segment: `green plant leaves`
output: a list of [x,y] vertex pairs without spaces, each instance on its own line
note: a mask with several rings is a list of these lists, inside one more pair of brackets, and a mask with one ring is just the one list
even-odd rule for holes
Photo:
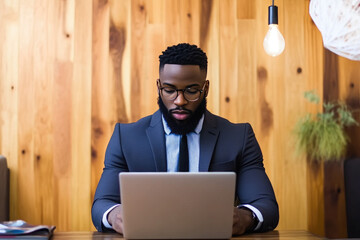
[[320,101],[320,99],[316,93],[312,90],[311,91],[307,91],[304,93],[304,97],[309,101],[313,103],[318,104]]
[[[358,125],[357,121],[353,118],[352,112],[348,108],[345,103],[339,101],[335,103],[324,103],[323,106],[324,111],[316,114],[308,114],[297,122],[294,130],[297,137],[297,151],[301,153],[305,153],[307,157],[313,160],[340,160],[345,155],[348,138],[344,130],[346,126]],[[309,91],[304,93],[304,96],[307,100],[313,103],[318,104],[320,100],[314,91]]]

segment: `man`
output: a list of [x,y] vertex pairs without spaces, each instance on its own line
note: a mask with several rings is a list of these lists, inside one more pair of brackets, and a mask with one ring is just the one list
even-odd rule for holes
[[118,180],[118,173],[125,171],[135,172],[176,171],[231,171],[236,173],[236,195],[240,204],[234,207],[233,228],[233,234],[241,234],[254,231],[262,232],[272,230],[277,226],[279,217],[276,199],[270,182],[265,172],[261,151],[250,124],[234,124],[206,110],[206,99],[209,89],[209,80],[206,80],[207,70],[207,55],[197,46],[183,43],[167,48],[160,57],[159,78],[156,82],[159,96],[158,100],[159,110],[152,115],[130,124],[117,124],[108,145],[105,157],[105,167],[97,188],[92,209],[92,216],[93,222],[98,231],[106,231],[112,229],[120,233],[123,231],[122,218]]

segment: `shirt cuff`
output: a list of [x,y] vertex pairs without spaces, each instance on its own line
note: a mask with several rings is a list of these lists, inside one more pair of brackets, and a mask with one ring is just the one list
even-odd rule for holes
[[243,205],[239,205],[238,208],[243,207],[250,209],[256,216],[257,217],[259,221],[257,225],[254,230],[254,231],[258,230],[261,226],[264,220],[262,215],[260,211],[258,209],[251,205],[247,204],[241,204]]
[[113,229],[111,225],[109,223],[107,219],[108,213],[116,207],[120,205],[121,204],[117,204],[113,206],[106,211],[103,215],[102,222],[105,227],[109,229]]

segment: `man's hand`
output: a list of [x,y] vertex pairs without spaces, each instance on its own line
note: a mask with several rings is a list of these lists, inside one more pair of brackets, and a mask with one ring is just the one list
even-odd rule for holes
[[235,235],[241,235],[245,233],[254,223],[251,210],[249,210],[245,208],[236,208],[235,206],[234,210],[233,221],[233,229],[232,234]]
[[122,234],[123,232],[123,227],[122,210],[122,206],[120,203],[120,205],[111,210],[108,215],[108,219],[107,219],[109,223],[113,228],[115,231]]

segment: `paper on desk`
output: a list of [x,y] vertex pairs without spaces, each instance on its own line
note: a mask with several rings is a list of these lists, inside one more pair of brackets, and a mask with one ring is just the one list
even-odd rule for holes
[[3,235],[20,235],[24,234],[37,233],[42,234],[40,233],[46,234],[50,234],[54,231],[55,227],[56,226],[40,225],[33,225],[29,224],[22,220],[15,220],[17,221],[12,221],[0,222],[0,236]]

